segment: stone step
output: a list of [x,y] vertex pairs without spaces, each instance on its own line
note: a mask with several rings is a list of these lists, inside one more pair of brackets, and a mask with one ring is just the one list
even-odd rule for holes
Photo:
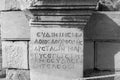
[[58,9],[56,10],[60,9],[58,10],[65,9],[73,9],[86,10],[96,10],[96,8],[97,10],[96,5],[79,5],[81,6],[77,5],[68,5],[70,6],[66,5],[49,5],[47,6],[35,6],[28,8],[31,9]]
[[92,12],[94,11],[88,10],[75,10],[77,9],[69,10],[58,10],[54,9],[56,10],[52,9],[54,10],[47,9],[49,10],[36,10],[32,9],[34,10],[30,10],[34,16],[88,16],[92,15]]
[[76,5],[74,6],[79,5],[77,6],[81,5],[79,6],[83,5],[81,6],[86,5],[91,5],[89,6],[93,5],[97,5],[98,0],[1,0],[0,3],[1,7],[0,5],[0,10],[19,10],[29,8],[32,6],[72,6]]

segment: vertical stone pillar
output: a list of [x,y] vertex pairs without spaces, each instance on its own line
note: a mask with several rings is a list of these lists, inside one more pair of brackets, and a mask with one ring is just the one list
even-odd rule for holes
[[[46,0],[47,1],[42,1],[42,5],[39,5],[40,2],[38,0],[38,5],[36,2],[36,6],[34,5],[30,10],[34,16],[34,18],[30,20],[31,33],[30,44],[30,52],[29,56],[30,64],[30,76],[31,80],[66,80],[83,78],[83,67],[84,43],[84,27],[86,26],[87,22],[92,14],[92,11],[95,10],[96,5],[94,2],[94,5],[85,1],[81,0],[73,2],[73,0],[69,1],[63,1],[61,0],[57,2],[54,2],[54,0],[50,2]],[[86,5],[84,5],[80,3],[84,3]],[[71,4],[72,1],[74,5]],[[94,0],[92,1],[95,2]]]

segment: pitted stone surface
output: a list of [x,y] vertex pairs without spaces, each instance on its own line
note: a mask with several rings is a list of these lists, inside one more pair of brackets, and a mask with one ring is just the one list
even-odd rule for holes
[[[83,30],[80,28],[58,28],[55,24],[53,28],[53,25],[52,28],[46,28],[42,26],[36,27],[31,27],[31,34],[30,51],[29,57],[30,61],[30,74],[31,80],[66,80],[79,78],[83,76]],[[49,25],[48,25],[49,27],[51,26]],[[32,26],[34,26],[33,24]]]
[[30,75],[28,74],[30,74],[28,70],[7,70],[6,79],[7,80],[30,80]]
[[2,63],[3,61],[2,66],[4,68],[15,68],[24,69],[28,69],[27,52],[28,53],[27,47],[27,43],[25,40],[24,42],[22,41],[15,42],[9,41],[2,41],[2,56],[3,60]]

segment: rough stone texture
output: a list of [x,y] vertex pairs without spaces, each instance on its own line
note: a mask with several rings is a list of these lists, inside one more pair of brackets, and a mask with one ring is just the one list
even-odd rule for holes
[[0,3],[1,7],[0,5],[0,10],[21,10],[26,9],[30,7],[31,3],[33,3],[33,0],[1,0]]
[[94,13],[91,17],[87,25],[84,30],[86,31],[84,31],[85,33],[85,39],[100,40],[120,40],[120,12],[96,12],[98,13]]
[[119,11],[120,9],[120,0],[100,0],[99,3],[99,9],[97,10],[104,11]]
[[6,80],[30,80],[30,74],[29,70],[7,70],[6,74],[7,72],[6,76]]
[[2,34],[2,39],[13,40],[28,40],[29,37],[30,39],[30,29],[28,20],[26,15],[21,11],[13,11],[11,12],[1,12],[1,34],[2,32],[1,36]]
[[111,11],[109,10],[114,11],[114,5],[113,0],[100,0],[99,3],[99,9],[97,10],[106,11]]
[[20,5],[20,9],[22,10],[30,8],[30,6],[34,3],[35,3],[36,0],[16,0],[18,1]]
[[20,9],[20,5],[17,0],[1,0],[0,3],[1,7],[0,5],[0,10],[19,10]]
[[[44,26],[35,27],[31,27],[31,36],[30,53],[30,58],[29,56],[30,62],[30,72],[31,80],[66,80],[79,78],[83,76],[83,31],[82,29],[74,28],[56,28],[56,25],[53,26],[55,27],[50,28],[50,25],[49,28],[42,27]],[[58,37],[54,35],[54,33],[60,34],[61,33],[62,33],[63,37],[60,37],[60,35]],[[66,34],[70,34],[68,35],[72,37],[70,37],[63,35]],[[67,42],[65,41],[69,40],[72,42]],[[75,38],[75,34],[80,36],[76,36]],[[53,36],[52,38],[51,34],[53,34]],[[77,50],[75,48],[76,46]],[[55,39],[55,44],[54,42]],[[47,32],[47,36],[46,34]],[[47,41],[49,42],[46,42]],[[42,56],[43,55],[45,56]]]
[[24,69],[28,69],[28,56],[27,58],[28,54],[28,50],[27,48],[28,46],[27,41],[14,41],[16,42],[8,41],[2,41],[2,67],[5,68],[15,68]]

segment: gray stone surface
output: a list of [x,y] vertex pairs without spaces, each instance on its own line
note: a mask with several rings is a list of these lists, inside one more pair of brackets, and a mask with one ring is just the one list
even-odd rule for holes
[[94,67],[94,42],[90,41],[84,41],[84,70],[93,69]]
[[28,56],[27,58],[28,54],[28,46],[27,41],[14,41],[16,42],[8,41],[2,41],[2,67],[5,68],[13,68],[24,69],[28,69]]
[[21,10],[29,8],[31,4],[32,3],[30,2],[34,0],[2,0],[0,2],[1,7],[0,5],[0,10]]
[[19,10],[20,9],[20,5],[17,0],[1,0],[0,3],[1,7],[0,5],[0,10]]
[[83,77],[83,30],[78,28],[60,28],[54,25],[54,27],[50,28],[44,28],[40,26],[38,27],[32,27],[31,30],[31,34],[30,51],[30,55],[29,60],[30,58],[30,72],[31,80],[65,80],[74,79],[78,78]]
[[29,70],[7,70],[6,79],[7,80],[30,80],[30,74]]
[[97,56],[96,60],[97,58],[96,63],[97,64],[96,67],[101,70],[106,70],[115,71],[113,70],[118,71],[120,70],[120,57],[119,59],[120,55],[120,43],[114,42],[97,42],[96,47],[97,51],[96,49],[96,58]]
[[0,80],[7,80],[4,78],[0,78]]
[[11,11],[9,12],[1,12],[1,29],[2,37],[0,38],[7,40],[5,39],[10,40],[28,40],[29,37],[30,39],[30,31],[29,22],[25,14],[23,13],[25,12],[19,11]]
[[85,31],[84,30],[85,34],[85,39],[98,40],[120,40],[120,18],[119,20],[120,16],[120,12],[97,12],[93,14],[90,19],[87,25],[84,29]]
[[119,11],[120,9],[120,0],[99,0],[100,6],[100,10],[103,11]]
[[21,10],[30,8],[30,6],[46,6],[46,7],[50,5],[57,6],[59,6],[64,5],[62,6],[66,5],[64,6],[74,5],[72,6],[77,5],[96,5],[98,0],[56,0],[58,1],[54,0],[1,0],[0,3],[1,7],[0,5],[0,10]]

